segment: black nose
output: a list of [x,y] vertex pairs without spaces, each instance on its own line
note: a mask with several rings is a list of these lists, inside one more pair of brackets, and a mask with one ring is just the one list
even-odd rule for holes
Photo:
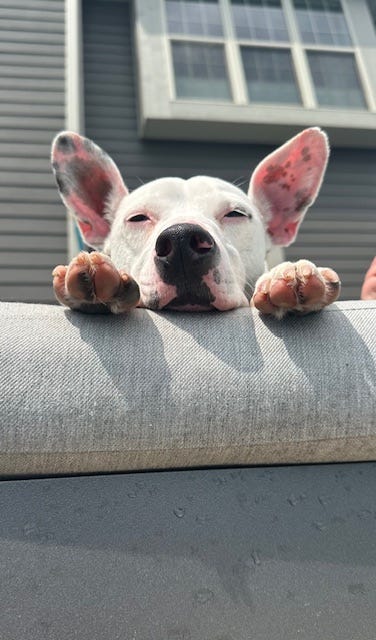
[[167,228],[161,233],[157,239],[155,248],[156,254],[155,259],[156,267],[164,282],[174,284],[180,277],[189,278],[199,277],[205,274],[216,265],[218,256],[218,248],[212,236],[199,225],[184,223],[186,224],[177,224]]

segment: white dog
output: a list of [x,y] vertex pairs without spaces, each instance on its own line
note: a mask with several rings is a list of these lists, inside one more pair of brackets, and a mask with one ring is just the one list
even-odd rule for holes
[[261,311],[279,317],[290,311],[304,313],[321,309],[339,296],[340,284],[337,274],[329,268],[318,268],[306,260],[291,263],[285,262],[267,272],[265,259],[272,244],[287,246],[294,240],[307,208],[314,202],[322,181],[329,153],[326,135],[316,127],[303,131],[264,159],[256,168],[251,178],[248,195],[230,183],[216,178],[199,176],[185,180],[178,178],[162,178],[140,187],[129,194],[116,166],[109,156],[91,141],[72,132],[63,132],[54,139],[52,150],[52,165],[63,202],[76,217],[84,241],[98,251],[81,253],[67,266],[57,266],[53,272],[55,293],[59,301],[73,309],[89,312],[110,311],[118,314],[139,305],[155,310],[168,309],[198,311],[217,309],[222,311],[252,304]]

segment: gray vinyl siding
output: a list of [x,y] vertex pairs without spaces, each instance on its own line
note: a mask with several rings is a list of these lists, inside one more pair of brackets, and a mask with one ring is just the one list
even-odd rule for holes
[[54,302],[51,284],[51,270],[57,263],[66,262],[66,214],[57,193],[49,165],[50,147],[51,141],[56,132],[64,128],[65,115],[64,26],[64,0],[0,0],[0,300],[14,301]]
[[[137,131],[137,98],[130,4],[126,2],[106,2],[83,0],[85,112],[86,134],[94,139],[110,153],[118,164],[128,186],[132,189],[149,180],[166,175],[186,177],[197,174],[213,175],[242,184],[246,190],[252,168],[272,149],[266,146],[154,141],[140,140]],[[299,234],[297,242],[286,250],[287,258],[293,260],[303,257],[310,259],[322,266],[331,266],[340,273],[343,283],[342,299],[358,298],[363,275],[376,250],[376,154],[373,150],[333,149],[324,185],[317,203],[309,212]]]

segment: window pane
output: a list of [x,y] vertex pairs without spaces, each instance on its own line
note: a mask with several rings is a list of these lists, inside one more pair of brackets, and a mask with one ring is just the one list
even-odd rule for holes
[[166,9],[168,28],[169,33],[208,36],[222,36],[223,32],[220,12],[218,0],[166,0]]
[[351,45],[352,43],[340,0],[293,0],[302,40],[306,43],[312,43],[328,45]]
[[346,108],[365,108],[366,106],[359,80],[354,55],[345,53],[332,53],[311,51],[307,53],[317,99],[320,106],[332,106]]
[[289,39],[286,25],[280,0],[231,0],[232,12],[236,33],[239,38],[261,40],[288,41]]
[[231,100],[231,96],[225,60],[224,50],[222,45],[179,42],[171,42],[174,67],[176,93],[177,97],[182,98]]
[[290,50],[255,47],[242,47],[241,51],[247,83],[249,98],[251,102],[283,103],[290,104],[302,104],[296,83]]

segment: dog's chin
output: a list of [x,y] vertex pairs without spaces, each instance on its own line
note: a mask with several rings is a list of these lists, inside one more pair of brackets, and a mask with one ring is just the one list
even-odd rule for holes
[[178,304],[174,301],[163,307],[164,310],[168,310],[188,312],[203,312],[212,311],[216,309],[210,305],[198,304],[182,304],[184,303]]
[[162,306],[159,307],[167,310],[195,312],[209,311],[213,311],[213,301],[211,295],[199,295],[191,292],[188,294],[186,293],[175,297]]
[[170,301],[165,303],[159,298],[158,303],[155,298],[142,306],[155,310],[187,312],[198,312],[221,311],[228,311],[244,305],[224,298],[214,299],[213,302],[209,302],[202,300],[195,299],[190,300],[185,298],[183,299],[176,298]]
[[156,311],[167,310],[190,312],[227,311],[249,304],[245,295],[241,292],[228,296],[225,293],[210,289],[207,285],[199,287],[180,287],[180,291],[177,287],[157,287],[151,291],[149,289],[146,296],[145,289],[142,293],[140,306],[148,308]]

